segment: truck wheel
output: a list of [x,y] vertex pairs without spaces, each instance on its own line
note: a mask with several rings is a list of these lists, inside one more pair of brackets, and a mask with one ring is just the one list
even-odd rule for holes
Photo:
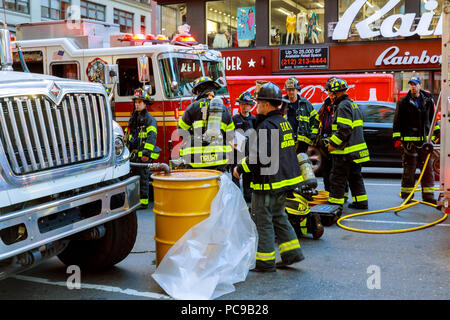
[[126,258],[134,246],[137,235],[137,217],[135,211],[117,219],[109,222],[104,225],[106,231],[104,236],[97,240],[71,240],[67,248],[57,257],[66,265],[78,265],[82,270],[91,271],[99,271],[111,267]]

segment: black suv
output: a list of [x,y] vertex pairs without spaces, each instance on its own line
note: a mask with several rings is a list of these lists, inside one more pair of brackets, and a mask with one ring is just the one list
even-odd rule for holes
[[[401,167],[401,155],[399,151],[395,150],[392,142],[393,122],[396,108],[396,104],[391,102],[367,101],[355,101],[363,112],[364,130],[364,135],[370,154],[371,161],[363,163],[364,166],[397,167]],[[316,148],[310,146],[308,153],[316,173],[320,173],[320,168],[322,156]],[[320,109],[321,103],[314,103],[313,105],[316,110]]]

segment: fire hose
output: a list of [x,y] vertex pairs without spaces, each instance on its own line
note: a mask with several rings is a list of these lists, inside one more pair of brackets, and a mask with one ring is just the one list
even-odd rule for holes
[[424,163],[424,167],[422,168],[420,176],[413,189],[407,198],[403,202],[400,206],[384,209],[352,214],[339,218],[336,223],[340,227],[347,230],[357,232],[364,233],[381,234],[385,234],[402,233],[414,231],[427,228],[442,222],[447,219],[447,214],[443,213],[443,216],[437,220],[427,224],[422,225],[417,227],[401,229],[393,230],[369,230],[353,228],[346,226],[341,223],[343,220],[358,216],[367,215],[390,211],[398,212],[414,206],[420,203],[434,207],[438,207],[434,204],[423,201],[415,200],[409,204],[408,202],[411,198],[416,190],[423,176],[424,172],[429,160],[431,153],[429,153]]

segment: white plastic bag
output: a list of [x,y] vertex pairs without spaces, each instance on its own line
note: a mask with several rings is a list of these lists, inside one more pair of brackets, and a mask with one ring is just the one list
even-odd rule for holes
[[176,299],[190,299],[194,300],[207,299],[214,299],[220,296],[234,291],[234,283],[244,281],[250,269],[254,267],[258,240],[256,227],[250,216],[246,203],[239,189],[227,175],[221,174],[218,193],[211,203],[210,216],[187,231],[168,251],[152,276],[159,285],[172,297]]

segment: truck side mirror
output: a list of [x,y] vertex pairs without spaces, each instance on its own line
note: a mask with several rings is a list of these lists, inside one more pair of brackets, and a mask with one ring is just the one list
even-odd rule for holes
[[175,95],[176,94],[178,93],[178,82],[176,81],[172,81],[170,85],[171,89]]
[[149,83],[147,86],[147,83],[144,87],[144,90],[150,95],[152,95],[152,87]]
[[108,85],[115,84],[119,83],[118,72],[118,65],[116,64],[106,64],[104,68],[104,85]]
[[139,81],[142,83],[149,83],[150,81],[150,75],[149,62],[149,58],[146,56],[141,56],[137,58],[138,66],[138,73]]
[[10,34],[9,30],[5,29],[0,29],[0,70],[5,71],[13,71],[12,64],[13,66],[13,59],[11,45]]

